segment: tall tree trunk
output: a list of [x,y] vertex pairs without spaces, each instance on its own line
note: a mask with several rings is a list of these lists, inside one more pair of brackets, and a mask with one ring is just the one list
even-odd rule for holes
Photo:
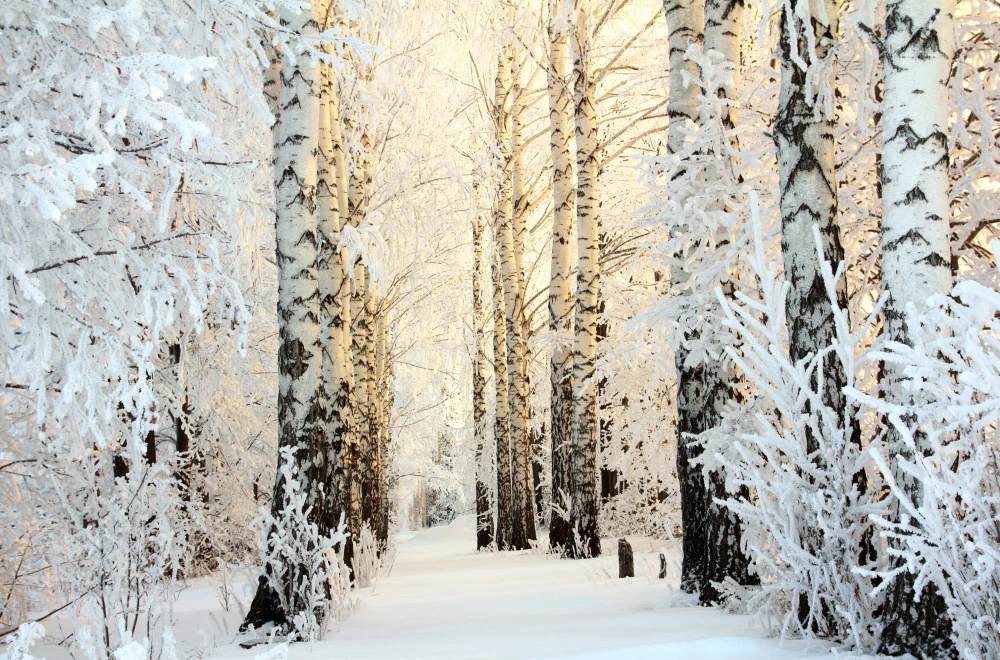
[[578,260],[573,353],[573,378],[574,400],[571,463],[572,476],[571,515],[571,529],[575,539],[569,554],[575,558],[599,556],[601,552],[597,518],[598,514],[597,472],[596,463],[598,436],[595,372],[599,290],[600,286],[600,223],[597,194],[598,164],[597,159],[598,129],[595,104],[596,84],[591,72],[587,0],[580,0],[573,40],[577,183],[576,211],[577,217],[577,250]]
[[[675,357],[677,380],[677,469],[680,491],[683,547],[681,587],[684,591],[700,594],[704,581],[708,492],[700,471],[696,465],[699,451],[691,437],[718,420],[702,419],[708,412],[706,406],[712,404],[726,386],[717,379],[706,364],[688,365],[688,351],[683,347],[685,336]],[[704,0],[663,0],[668,29],[669,65],[670,72],[668,113],[670,117],[667,141],[668,151],[673,154],[682,151],[685,135],[683,130],[684,120],[697,121],[699,116],[696,85],[685,84],[684,72],[691,76],[697,75],[696,65],[683,57],[690,45],[702,42],[704,21]],[[672,285],[683,293],[689,277],[679,259],[671,269]]]
[[[316,160],[320,74],[317,63],[309,57],[299,57],[293,62],[287,57],[281,62],[281,117],[275,167],[277,172],[276,199],[276,224],[278,279],[279,350],[278,356],[279,388],[278,404],[279,448],[291,448],[295,478],[305,482],[302,490],[314,496],[320,490],[306,480],[315,477],[316,443],[321,434],[324,415],[320,393],[322,366],[322,345],[320,329],[320,298],[317,279],[316,202],[317,165]],[[244,624],[258,627],[270,621],[285,626],[309,605],[300,598],[289,575],[293,569],[289,566],[284,574],[262,576]],[[297,13],[282,9],[281,19],[290,31],[308,36],[317,34],[317,13],[315,8]],[[287,455],[279,453],[279,468],[272,499],[272,517],[281,517],[286,485],[280,466]],[[289,611],[285,611],[275,587],[282,589]],[[284,530],[270,529],[268,544]]]
[[[366,270],[363,262],[359,259],[349,266],[353,271],[350,300],[351,324],[352,373],[354,378],[353,420],[355,433],[353,434],[351,486],[352,505],[351,531],[356,541],[359,537],[365,520],[364,511],[365,493],[364,489],[365,475],[365,439],[368,433],[368,395],[366,369],[366,339],[368,332],[368,321],[365,304]],[[366,212],[365,161],[361,154],[353,154],[353,167],[349,172],[349,192],[348,196],[349,216],[352,226],[357,227],[362,223]],[[352,117],[345,123],[345,127],[360,142],[357,128]]]
[[564,555],[572,539],[569,523],[571,489],[570,482],[570,452],[572,444],[573,391],[571,326],[572,322],[571,257],[571,240],[575,190],[571,150],[573,137],[572,118],[574,110],[570,97],[567,65],[567,16],[561,0],[549,0],[549,47],[548,89],[550,120],[550,147],[552,162],[553,210],[552,247],[548,304],[550,332],[555,336],[550,362],[551,495],[552,510],[549,523],[549,544],[554,551]]
[[[709,605],[722,601],[722,595],[715,585],[730,580],[741,585],[758,584],[758,579],[750,572],[750,559],[744,552],[742,546],[742,523],[734,511],[717,503],[734,495],[726,489],[725,476],[721,470],[711,470],[708,475],[708,487],[705,504],[705,528],[704,567],[700,595],[700,604]],[[725,60],[733,64],[735,71],[731,79],[714,90],[720,97],[737,100],[738,94],[742,19],[744,6],[742,0],[707,0],[705,6],[704,49],[720,52]],[[726,361],[706,364],[706,374],[710,368],[715,380],[714,387],[718,400],[714,402],[713,419],[701,418],[712,425],[699,429],[703,432],[718,424],[723,404],[737,398],[731,384],[738,378],[732,365]],[[730,106],[728,115],[722,119],[727,129],[736,128],[736,106]],[[745,487],[740,495],[748,497]]]
[[[884,289],[890,294],[883,313],[887,339],[911,345],[915,339],[907,317],[908,304],[919,310],[932,295],[949,293],[952,283],[949,231],[948,126],[950,110],[948,88],[955,49],[953,7],[951,0],[892,0],[887,3],[882,51],[884,98],[882,121],[882,173],[883,209],[881,239],[881,269]],[[895,655],[907,652],[921,658],[958,657],[950,639],[951,623],[942,595],[932,584],[917,594],[913,574],[903,573],[890,588],[885,606],[886,627],[882,637],[882,652]],[[889,444],[897,484],[917,503],[921,500],[921,484],[898,467],[899,461],[915,459],[890,426]],[[884,384],[888,401],[905,406],[920,403],[920,394],[904,388],[902,368],[887,363]],[[924,434],[915,435],[918,451],[928,450]],[[897,500],[890,515],[897,521],[902,516]]]
[[532,475],[532,436],[530,426],[530,353],[528,349],[529,330],[525,311],[526,285],[524,274],[525,196],[525,174],[523,140],[524,105],[521,69],[519,60],[515,55],[511,89],[512,102],[511,119],[511,184],[512,230],[514,265],[513,280],[515,306],[512,314],[517,342],[515,354],[512,405],[517,407],[511,422],[517,422],[517,444],[512,433],[512,451],[516,451],[514,460],[515,470],[514,488],[519,518],[516,523],[520,529],[518,533],[524,547],[529,547],[528,541],[536,539],[536,530]]
[[481,286],[481,275],[483,271],[483,219],[478,214],[472,222],[473,241],[472,293],[473,299],[473,330],[475,346],[475,354],[473,368],[473,410],[474,432],[476,443],[476,493],[477,549],[485,548],[494,542],[494,521],[490,498],[490,488],[487,480],[492,473],[487,464],[486,437],[486,373],[487,355],[485,317]]
[[344,499],[349,489],[346,456],[349,439],[350,420],[348,377],[349,364],[344,343],[345,320],[343,310],[349,284],[340,251],[336,249],[341,228],[336,152],[334,145],[333,121],[337,118],[336,84],[332,65],[323,65],[325,75],[320,101],[317,206],[320,246],[317,266],[321,299],[320,308],[324,346],[323,357],[323,390],[326,397],[326,418],[325,422],[326,456],[322,457],[323,469],[324,503],[321,533],[328,534],[336,530],[342,514],[346,516],[348,502]]
[[376,294],[370,281],[370,272],[366,266],[365,271],[366,285],[364,293],[364,352],[365,384],[367,405],[365,411],[366,423],[365,432],[362,436],[361,451],[362,519],[368,525],[373,535],[377,534],[380,527],[381,477],[381,469],[379,448],[380,426],[380,412],[377,378],[377,342],[378,326]]
[[527,473],[526,447],[528,443],[527,424],[527,402],[521,368],[523,357],[523,340],[519,315],[519,291],[514,236],[513,163],[511,136],[511,115],[513,46],[507,45],[500,53],[496,83],[498,142],[503,160],[503,165],[500,184],[497,235],[505,317],[506,361],[512,494],[510,511],[512,524],[510,536],[505,539],[510,549],[528,549],[527,527],[524,521],[524,477]]
[[[339,313],[339,334],[342,362],[335,363],[340,389],[334,392],[326,391],[328,398],[333,401],[337,409],[337,420],[341,426],[343,437],[343,472],[337,476],[339,507],[346,523],[350,520],[352,507],[351,446],[357,442],[354,405],[355,385],[353,368],[351,299],[351,288],[347,246],[340,248],[335,261],[336,307]],[[336,184],[336,197],[340,231],[348,222],[350,213],[346,157],[341,127],[339,90],[336,82],[335,69],[331,69],[329,100],[329,118],[331,130],[331,144]]]
[[[778,148],[782,226],[782,248],[785,276],[790,288],[786,300],[786,316],[789,333],[789,356],[795,363],[819,353],[836,341],[836,330],[832,306],[823,281],[813,231],[815,225],[820,233],[823,259],[835,270],[844,259],[838,216],[834,132],[834,117],[816,116],[815,93],[822,80],[816,80],[816,68],[826,58],[838,38],[839,6],[828,0],[823,5],[822,12],[803,20],[801,0],[792,0],[782,13],[780,46],[782,74],[780,104],[774,131]],[[830,353],[810,384],[815,391],[821,387],[815,378],[822,374],[822,402],[825,406],[835,411],[853,438],[860,443],[860,425],[849,408],[843,388],[848,384],[844,364]],[[811,553],[820,553],[824,542],[821,532],[810,525],[810,521],[803,521],[801,539]],[[806,450],[809,455],[819,455],[820,441],[813,429],[806,427]],[[842,278],[836,285],[836,305],[845,310],[848,302],[846,279]],[[799,606],[801,619],[805,622],[809,616],[806,598],[802,598]],[[815,60],[810,61],[810,43],[815,43]],[[796,57],[807,62],[806,70],[795,62]],[[825,612],[812,612],[811,616],[825,616]],[[823,626],[828,628],[834,623],[828,620]],[[825,76],[832,78],[832,68]]]
[[390,522],[388,471],[390,443],[390,421],[391,357],[389,353],[389,332],[388,311],[383,297],[378,311],[375,340],[376,344],[376,404],[378,456],[376,480],[378,485],[378,508],[376,537],[383,546],[388,543],[389,527]]
[[[497,503],[497,520],[496,539],[498,548],[502,550],[509,548],[513,525],[512,504],[508,385],[506,347],[506,327],[501,275],[499,267],[494,262],[491,267],[493,289],[494,329],[494,348],[495,405],[494,434],[496,447],[497,483],[496,491]],[[494,261],[498,260],[498,255],[494,253]],[[499,218],[495,218],[495,223],[499,224]]]

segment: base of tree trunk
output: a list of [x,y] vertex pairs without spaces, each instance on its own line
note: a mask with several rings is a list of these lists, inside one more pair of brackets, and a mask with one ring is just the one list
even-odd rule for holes
[[559,513],[553,510],[550,517],[549,532],[549,545],[552,552],[564,557],[568,557],[568,547],[572,544],[569,524]]
[[879,653],[894,656],[908,653],[922,660],[957,659],[959,655],[951,640],[952,624],[944,599],[934,584],[927,585],[919,595],[918,602],[912,574],[906,573],[896,578],[896,582],[891,588],[883,612],[883,619],[887,622],[882,634]]
[[667,575],[667,560],[665,554],[661,552],[659,555],[659,568],[658,579],[666,579]]
[[[736,513],[727,507],[711,502],[706,507],[706,526],[708,530],[705,539],[703,574],[703,580],[699,596],[699,603],[705,607],[720,604],[725,600],[716,585],[731,580],[742,586],[760,585],[759,578],[751,572],[751,559],[742,549],[742,524]],[[727,497],[724,479],[718,472],[711,472],[709,478],[711,492],[717,500]],[[744,498],[750,497],[748,491],[739,494]]]
[[625,538],[618,539],[618,552],[619,578],[635,577],[634,560],[634,555],[632,547]]
[[245,619],[238,630],[243,633],[251,627],[260,628],[269,623],[273,623],[276,627],[283,628],[287,625],[287,616],[280,603],[279,596],[270,586],[265,576],[260,576],[258,583],[258,588]]

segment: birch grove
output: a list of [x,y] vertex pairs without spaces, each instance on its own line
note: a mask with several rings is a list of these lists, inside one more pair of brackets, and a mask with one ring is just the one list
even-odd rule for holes
[[[11,0],[0,12],[0,488],[0,636],[5,660],[68,652],[92,660],[203,657],[236,642],[281,659],[348,635],[351,650],[384,652],[416,602],[436,632],[407,650],[417,657],[453,652],[540,642],[572,656],[608,616],[619,622],[606,638],[609,653],[683,633],[693,655],[724,642],[734,655],[793,654],[817,641],[840,656],[997,659],[1000,630],[997,460],[1000,153],[1000,7],[988,0],[755,1],[737,0],[587,0],[297,1]],[[484,626],[467,630],[448,603],[459,593],[462,616]],[[541,591],[547,617],[534,617],[527,602]]]

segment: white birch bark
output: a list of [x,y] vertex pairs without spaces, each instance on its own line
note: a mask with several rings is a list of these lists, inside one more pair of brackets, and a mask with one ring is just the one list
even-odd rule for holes
[[[715,584],[731,581],[741,585],[759,584],[758,580],[750,571],[750,559],[743,550],[741,521],[734,511],[718,503],[737,494],[727,491],[725,475],[720,468],[709,472],[704,504],[706,517],[701,524],[705,529],[704,561],[701,578],[700,602],[705,606],[720,603],[723,599]],[[718,52],[735,67],[734,76],[713,91],[720,97],[736,100],[738,96],[743,0],[705,0],[704,49]],[[729,361],[703,364],[703,382],[708,386],[701,392],[713,392],[710,406],[701,416],[700,431],[707,430],[720,422],[723,405],[735,398],[732,384],[737,378],[736,370]],[[722,119],[727,129],[736,127],[737,118],[735,106],[731,105],[727,116]],[[718,177],[722,175],[725,160],[721,157],[716,159]],[[744,487],[740,495],[749,496]],[[732,286],[724,283],[724,288],[731,290]]]
[[548,87],[550,122],[550,147],[552,163],[553,213],[552,244],[548,306],[550,332],[558,339],[554,342],[550,362],[551,403],[550,408],[552,509],[549,525],[549,542],[551,548],[562,554],[572,538],[569,532],[570,450],[572,443],[572,349],[571,326],[572,322],[571,255],[572,220],[575,209],[575,192],[572,150],[573,129],[572,125],[573,107],[570,96],[568,74],[566,13],[562,0],[549,0],[548,38],[549,42]]
[[[374,337],[375,321],[373,317],[374,301],[366,265],[360,259],[354,266],[354,276],[351,301],[353,366],[355,385],[356,415],[358,428],[356,474],[354,478],[359,492],[361,523],[369,526],[374,534],[377,530],[378,491],[377,484],[377,423],[375,417],[376,410]],[[366,128],[361,131],[359,152],[356,159],[355,169],[351,174],[348,201],[352,223],[356,226],[363,222],[367,212],[368,192],[371,176],[371,140]]]
[[[792,0],[783,13],[781,38],[782,70],[780,103],[774,131],[778,148],[782,226],[782,248],[785,277],[790,286],[786,302],[790,356],[794,363],[829,346],[835,338],[832,304],[825,291],[812,226],[818,226],[822,241],[823,257],[835,270],[844,257],[837,215],[837,185],[834,168],[834,121],[832,116],[818,115],[814,104],[817,76],[824,76],[832,86],[833,70],[824,62],[837,37],[839,17],[837,4],[829,0],[823,3],[823,11],[815,13],[805,25],[799,14],[801,0]],[[825,404],[844,413],[845,399],[842,390],[846,382],[842,364],[831,357],[824,366]],[[809,62],[809,43],[815,42],[815,61],[809,64],[809,72],[793,61],[793,54]],[[847,308],[846,280],[842,278],[837,287],[838,306]],[[810,434],[812,441],[806,451],[812,453],[819,447]],[[807,82],[807,71],[812,79]]]
[[486,366],[487,362],[486,329],[486,319],[482,295],[481,279],[483,270],[483,218],[477,215],[472,223],[473,237],[472,298],[473,296],[473,330],[475,346],[475,355],[473,367],[473,416],[476,447],[476,493],[477,549],[484,549],[494,542],[494,518],[490,498],[490,488],[488,480],[492,475],[491,466],[487,464],[486,430]]
[[383,297],[378,310],[375,340],[376,378],[377,460],[376,478],[378,489],[378,499],[377,532],[376,537],[380,544],[388,544],[389,522],[390,524],[388,471],[390,444],[390,423],[391,357],[389,353],[389,326],[388,311]]
[[[691,443],[691,435],[703,430],[702,414],[714,401],[713,394],[719,390],[716,377],[709,383],[705,378],[715,376],[706,365],[688,365],[683,339],[675,359],[677,378],[677,467],[681,499],[683,543],[681,589],[691,593],[701,593],[705,561],[707,507],[708,495],[700,470],[695,466],[696,450]],[[704,0],[663,0],[667,23],[670,73],[668,112],[670,119],[667,141],[669,153],[677,153],[682,150],[685,134],[682,129],[686,122],[698,121],[697,86],[684,84],[684,71],[693,76],[697,74],[695,63],[684,59],[684,54],[691,44],[702,42],[704,22]],[[688,278],[679,259],[671,268],[672,286],[683,294]]]
[[[343,317],[342,341],[345,358],[346,407],[345,418],[349,426],[345,465],[347,526],[354,538],[359,533],[361,525],[360,490],[358,475],[358,446],[360,434],[354,363],[353,323],[351,269],[346,246],[340,249],[340,266],[345,283],[340,292],[340,307]],[[342,227],[353,223],[352,213],[353,207],[350,202],[351,186],[355,181],[348,179],[348,164],[343,135],[344,128],[340,110],[341,102],[339,85],[334,90],[330,121],[337,187],[337,200]],[[349,537],[348,549],[353,545]]]
[[[497,483],[496,489],[497,503],[497,520],[496,537],[497,547],[502,550],[509,548],[513,525],[512,506],[510,442],[507,361],[506,319],[501,274],[497,265],[498,255],[494,249],[494,262],[491,267],[493,294],[494,355],[495,401],[494,434],[496,447]],[[495,220],[495,225],[499,224],[498,216]]]
[[[884,37],[881,42],[884,91],[882,123],[882,186],[881,269],[884,289],[890,294],[883,315],[887,339],[911,345],[915,342],[907,316],[910,310],[919,312],[931,295],[948,293],[952,285],[950,234],[948,126],[950,109],[948,87],[955,50],[953,4],[950,0],[891,0],[886,6]],[[888,592],[881,652],[896,655],[907,651],[918,657],[946,657],[956,655],[950,641],[951,626],[941,594],[931,585],[917,595],[912,574],[900,575]],[[896,481],[918,503],[921,497],[919,483],[897,467],[898,459],[914,459],[905,445],[890,433],[889,441]],[[905,405],[919,403],[919,393],[905,389],[900,368],[887,364],[883,383],[888,400]],[[917,451],[923,451],[924,434],[916,434]],[[897,519],[902,515],[896,502],[892,513]]]
[[[355,490],[352,495],[352,462],[355,458],[351,448],[357,443],[353,361],[351,329],[351,287],[347,248],[343,246],[338,252],[333,263],[335,270],[333,275],[337,309],[339,313],[338,336],[342,360],[334,363],[339,390],[335,393],[327,392],[328,399],[332,399],[337,409],[337,420],[344,432],[344,471],[338,478],[338,484],[341,489],[340,507],[350,527],[351,511],[359,508],[359,493]],[[338,221],[338,233],[349,221],[347,164],[341,125],[339,92],[335,73],[335,69],[331,69],[328,101],[332,160],[333,160]]]
[[515,354],[512,403],[517,408],[511,423],[521,424],[517,428],[518,444],[514,444],[514,434],[512,434],[512,451],[516,452],[514,458],[515,479],[514,488],[519,516],[517,522],[519,526],[518,539],[523,539],[523,545],[530,547],[527,541],[536,539],[532,471],[532,436],[530,432],[530,377],[529,370],[530,356],[527,345],[529,330],[527,326],[525,305],[526,295],[526,285],[524,276],[525,194],[525,174],[523,141],[524,105],[521,68],[516,54],[512,63],[512,82],[511,137],[510,141],[512,230],[514,263],[513,286],[515,293],[515,305],[512,316],[518,342]]
[[[280,122],[274,161],[276,176],[276,261],[278,265],[279,373],[278,413],[279,448],[290,447],[298,479],[307,480],[315,477],[316,443],[321,434],[324,416],[320,391],[322,372],[322,346],[320,324],[320,296],[316,270],[317,254],[316,223],[317,146],[319,115],[320,73],[316,62],[308,57],[291,58],[286,52],[281,61]],[[285,627],[308,606],[297,584],[281,584],[282,576],[271,575],[269,581],[262,577],[244,624],[259,626],[270,621]],[[298,13],[282,10],[281,21],[290,31],[315,36],[318,23],[315,8]],[[272,517],[279,519],[285,498],[285,484],[280,464],[272,501]],[[305,492],[318,491],[314,483],[304,485]],[[272,587],[275,583],[284,592],[282,597]],[[284,460],[284,454],[279,453],[279,463]],[[271,529],[269,537],[279,531]]]
[[575,558],[599,556],[601,551],[597,520],[598,512],[597,470],[596,463],[598,436],[595,371],[600,277],[600,223],[597,194],[598,164],[597,160],[598,128],[595,103],[596,84],[591,71],[587,0],[580,0],[572,41],[573,48],[577,185],[576,208],[577,232],[577,276],[573,355],[573,385],[574,399],[571,465],[572,492],[571,528],[575,540],[569,555]]
[[324,80],[321,88],[319,124],[317,210],[320,247],[317,262],[320,294],[321,330],[323,334],[323,391],[326,399],[325,440],[325,455],[323,459],[323,472],[324,500],[322,533],[327,534],[336,529],[341,513],[346,511],[345,496],[348,492],[346,460],[350,413],[347,395],[347,356],[344,350],[343,290],[348,284],[336,246],[341,228],[335,153],[333,143],[332,119],[336,103],[336,93],[332,67],[323,65]]

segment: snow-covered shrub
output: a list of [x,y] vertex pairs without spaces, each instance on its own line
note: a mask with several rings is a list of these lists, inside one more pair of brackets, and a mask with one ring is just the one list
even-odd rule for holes
[[282,447],[278,478],[282,485],[283,502],[269,510],[262,508],[254,523],[258,531],[259,548],[263,556],[262,577],[277,595],[283,612],[298,612],[284,632],[300,641],[315,641],[322,637],[328,609],[328,557],[336,545],[346,542],[343,521],[336,533],[328,537],[322,535],[313,515],[313,499],[294,459],[295,453],[293,447]]
[[[81,598],[82,611],[94,633],[93,655],[98,659],[110,658],[117,648],[130,643],[121,635],[124,630],[131,635],[140,629],[155,640],[160,638],[153,634],[169,624],[176,586],[176,578],[187,549],[185,539],[175,528],[178,505],[172,472],[162,463],[147,466],[142,452],[125,448],[122,453],[103,461],[84,461],[92,469],[68,473],[54,486],[69,517],[66,540],[67,563],[59,569],[72,597]],[[129,466],[126,476],[114,475],[114,462]],[[153,646],[150,652],[156,654],[161,650]],[[133,448],[140,443],[129,442]]]
[[[833,638],[864,649],[871,648],[878,635],[871,579],[858,569],[873,570],[871,516],[885,511],[867,481],[867,458],[855,421],[860,413],[856,405],[848,406],[842,416],[823,402],[823,365],[830,357],[840,361],[851,387],[862,372],[875,366],[870,352],[871,324],[852,335],[845,310],[834,308],[837,342],[807,359],[794,364],[789,357],[785,313],[786,284],[779,276],[777,265],[766,257],[756,199],[751,192],[751,214],[755,235],[755,249],[745,259],[758,281],[759,298],[737,290],[734,299],[718,293],[728,328],[740,339],[737,346],[726,349],[746,379],[746,400],[726,413],[721,426],[704,434],[706,466],[723,465],[731,493],[745,486],[751,498],[732,498],[725,504],[738,513],[745,526],[743,538],[763,584],[759,587],[727,586],[726,591],[778,633]],[[824,281],[831,300],[835,301],[835,281],[844,275],[842,268],[835,274],[824,264]],[[812,453],[807,452],[807,436],[820,447]]]
[[35,660],[33,656],[29,653],[30,649],[35,643],[43,638],[45,634],[44,626],[36,622],[22,624],[6,641],[6,648],[3,654],[0,654],[0,660]]
[[[1000,415],[1000,292],[968,279],[957,284],[950,295],[933,298],[928,311],[913,310],[915,346],[889,342],[880,357],[904,370],[908,388],[920,393],[918,405],[898,406],[860,396],[883,412],[898,432],[903,451],[882,445],[872,450],[874,459],[902,513],[899,524],[880,516],[884,536],[892,540],[887,552],[896,559],[892,570],[881,573],[886,588],[899,573],[914,573],[917,594],[927,584],[935,585],[946,601],[952,622],[952,639],[964,659],[1000,659],[1000,509],[1000,449],[997,432]],[[900,471],[919,485],[915,492],[906,489],[893,477],[891,456]],[[1000,254],[1000,242],[992,243],[993,254]]]
[[365,523],[359,537],[354,546],[354,556],[352,562],[352,567],[354,571],[355,582],[358,587],[367,587],[377,578],[380,565],[380,549],[378,541],[367,523]]
[[345,545],[342,543],[328,552],[326,559],[329,594],[328,616],[327,621],[332,620],[341,621],[347,618],[356,607],[356,603],[351,594],[351,576],[350,567],[345,563],[343,555]]

